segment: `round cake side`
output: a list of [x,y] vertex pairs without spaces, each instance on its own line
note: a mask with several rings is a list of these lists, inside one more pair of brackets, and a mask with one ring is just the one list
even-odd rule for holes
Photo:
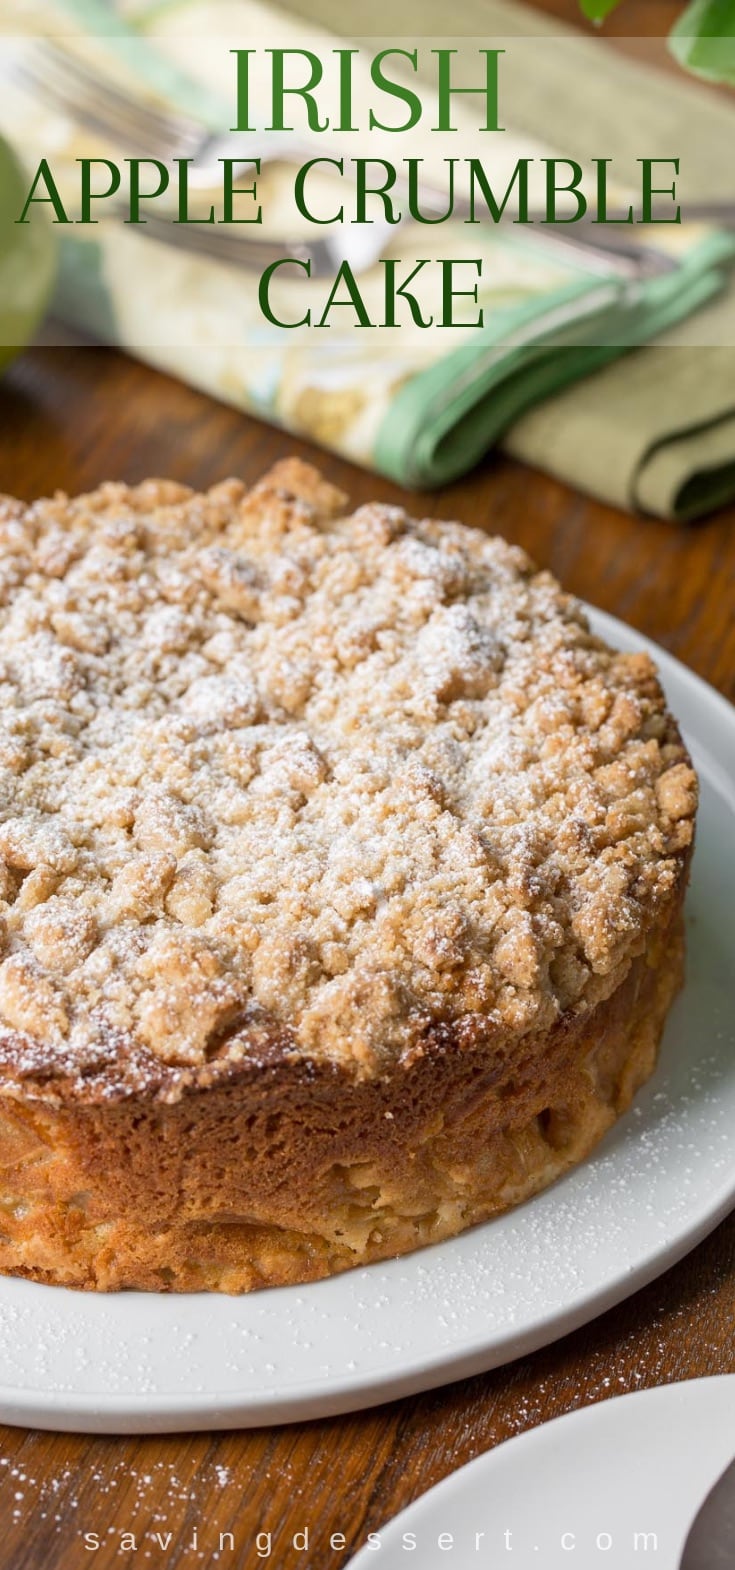
[[358,1081],[324,1063],[309,1062],[276,1037],[241,1061],[167,1102],[167,1080],[109,1099],[102,1079],[90,1099],[4,1096],[0,1102],[0,1148],[4,1165],[0,1203],[0,1270],[81,1289],[239,1292],[318,1279],[345,1269],[396,1256],[447,1238],[526,1200],[586,1157],[654,1070],[663,1025],[683,976],[683,877],[667,911],[613,990],[588,1011],[560,1019],[550,1030],[518,1040],[468,1019],[461,1029],[428,1029],[411,1062],[398,1066],[386,1078]]
[[34,504],[0,503],[0,691],[0,1271],[96,1290],[231,1291],[313,1279],[449,1237],[527,1198],[584,1158],[652,1071],[667,1011],[683,975],[682,908],[693,842],[697,779],[648,657],[615,653],[594,637],[579,606],[517,549],[457,524],[408,519],[398,508],[368,507],[345,517],[342,496],[306,466],[288,461],[250,491],[231,481],[201,497],[163,481]]

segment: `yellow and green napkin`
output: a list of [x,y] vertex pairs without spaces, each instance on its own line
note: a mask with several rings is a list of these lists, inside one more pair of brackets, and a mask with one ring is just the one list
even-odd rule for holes
[[[203,257],[104,217],[96,228],[62,230],[62,264],[57,309],[72,322],[235,404],[413,486],[436,486],[467,470],[496,444],[618,505],[692,517],[735,493],[735,291],[729,275],[735,244],[729,234],[705,225],[657,234],[657,243],[675,245],[676,269],[633,286],[612,271],[607,276],[536,242],[532,232],[448,224],[431,229],[432,255],[482,255],[487,264],[481,296],[487,327],[421,335],[407,331],[342,331],[327,342],[312,331],[277,332],[259,313],[253,280],[228,262]],[[733,145],[735,108],[705,90],[618,56],[597,41],[579,37],[513,0],[458,0],[452,15],[453,35],[506,42],[507,141],[577,157],[583,129],[590,145],[632,167],[642,151],[683,148],[690,191],[702,196],[726,196],[722,166],[711,150]],[[34,27],[110,36],[110,51],[136,50],[135,63],[150,92],[211,123],[231,94],[231,66],[226,49],[208,52],[201,66],[181,41],[255,31],[265,48],[275,27],[280,41],[313,31],[358,36],[365,13],[338,0],[296,0],[287,12],[248,0],[89,0],[44,0],[34,13]],[[74,159],[90,149],[89,132],[23,91],[0,101],[0,128],[20,139],[27,159],[52,147],[73,176]],[[370,12],[370,33],[443,38],[447,8],[437,0],[403,0],[399,15],[384,1]],[[422,238],[406,226],[388,242],[387,255],[414,255]],[[0,0],[3,31],[24,31],[22,0]],[[266,210],[278,211],[277,169],[265,175]],[[364,281],[365,298],[379,297],[378,270]]]

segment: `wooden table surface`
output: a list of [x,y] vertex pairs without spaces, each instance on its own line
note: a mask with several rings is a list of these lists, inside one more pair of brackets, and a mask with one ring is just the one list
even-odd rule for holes
[[[158,1438],[97,1438],[0,1429],[0,1570],[67,1570],[79,1566],[258,1564],[256,1533],[271,1532],[273,1565],[339,1570],[367,1534],[452,1470],[511,1435],[571,1409],[641,1387],[735,1369],[735,1219],[735,1215],[664,1277],[574,1335],[499,1371],[358,1415],[271,1430]],[[0,489],[28,497],[60,487],[75,492],[110,477],[134,481],[151,474],[168,474],[201,488],[231,473],[252,480],[271,462],[294,448],[316,462],[359,503],[375,496],[425,510],[427,502],[243,417],[110,351],[88,348],[35,349],[21,358],[0,385]],[[471,477],[440,492],[432,501],[437,513],[494,530],[523,545],[573,591],[612,612],[658,641],[729,697],[735,698],[735,509],[689,527],[627,517],[505,459],[491,458]],[[628,0],[610,31],[663,34],[677,8],[666,0]],[[237,1548],[214,1560],[219,1532],[233,1532]],[[546,0],[546,9],[571,20],[574,0]],[[293,1551],[292,1535],[309,1526],[309,1553]],[[173,1534],[165,1552],[150,1538],[153,1532]],[[102,1545],[96,1553],[84,1544],[84,1533],[95,1533]],[[345,1534],[345,1551],[329,1547],[332,1533]]]

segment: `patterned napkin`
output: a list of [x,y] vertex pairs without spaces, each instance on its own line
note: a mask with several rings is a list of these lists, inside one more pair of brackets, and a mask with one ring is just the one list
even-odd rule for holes
[[[732,368],[735,337],[735,290],[728,291],[727,268],[735,249],[732,238],[704,225],[656,231],[656,244],[671,247],[677,268],[640,286],[538,242],[531,231],[445,224],[431,229],[431,256],[483,256],[485,328],[438,332],[338,330],[327,342],[314,331],[278,332],[261,317],[253,275],[104,216],[98,226],[61,229],[62,263],[57,308],[64,318],[227,400],[409,485],[436,486],[465,471],[499,440],[521,456],[619,504],[690,516],[735,490],[735,423]],[[460,34],[523,40],[523,48],[509,49],[513,129],[502,138],[505,157],[528,151],[578,154],[581,115],[590,115],[590,145],[629,155],[681,143],[681,124],[687,122],[687,152],[706,165],[714,136],[735,126],[732,110],[679,81],[673,85],[570,34],[567,48],[534,46],[536,29],[549,29],[549,21],[507,0],[460,0]],[[149,93],[213,125],[233,97],[228,40],[254,33],[262,43],[297,43],[345,29],[342,0],[297,0],[287,13],[251,0],[101,0],[44,0],[34,10],[34,29],[110,37],[98,45],[98,68],[114,79],[133,67]],[[27,89],[14,88],[0,98],[0,130],[15,137],[29,163],[52,149],[54,170],[66,170],[71,190],[78,156],[122,153]],[[447,21],[437,0],[403,0],[401,32],[441,37]],[[272,166],[258,185],[265,210],[278,231],[284,167]],[[426,255],[425,235],[408,223],[386,241],[386,256]],[[5,33],[29,31],[24,0],[0,0],[0,23]],[[382,279],[376,267],[359,280],[365,301],[378,304]],[[395,35],[387,15],[371,12],[371,31]],[[660,347],[625,353],[655,336]],[[222,48],[199,49],[196,41],[214,38]],[[723,313],[729,312],[729,337],[723,337]],[[632,111],[621,114],[621,92]]]

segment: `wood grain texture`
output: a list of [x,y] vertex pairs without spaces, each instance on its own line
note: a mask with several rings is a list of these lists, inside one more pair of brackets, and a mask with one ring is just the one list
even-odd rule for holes
[[[511,1435],[576,1407],[644,1386],[735,1369],[735,1220],[734,1215],[681,1264],[617,1309],[555,1345],[503,1370],[363,1414],[298,1426],[236,1434],[111,1440],[0,1429],[0,1570],[74,1570],[78,1567],[252,1565],[338,1570],[367,1534],[449,1472]],[[0,489],[28,497],[62,488],[77,492],[110,477],[133,481],[154,473],[174,476],[200,488],[231,473],[252,480],[273,461],[294,448],[317,463],[359,503],[374,496],[492,529],[520,543],[576,593],[618,615],[661,643],[729,696],[735,698],[735,509],[689,527],[627,517],[505,459],[491,459],[469,478],[430,498],[414,495],[270,430],[108,350],[59,348],[28,352],[0,385]],[[607,30],[664,34],[677,7],[663,0],[628,0]],[[573,0],[546,0],[546,10],[572,21],[576,13]],[[254,1539],[263,1530],[272,1533],[271,1559],[258,1558]],[[215,1558],[219,1533],[233,1532],[236,1547]],[[309,1552],[293,1551],[293,1534],[309,1526]],[[95,1553],[84,1546],[84,1533],[97,1533],[103,1546]],[[123,1550],[125,1532],[135,1533],[138,1551]],[[173,1535],[165,1550],[151,1538],[155,1532]],[[344,1533],[346,1549],[329,1547],[334,1533]]]

